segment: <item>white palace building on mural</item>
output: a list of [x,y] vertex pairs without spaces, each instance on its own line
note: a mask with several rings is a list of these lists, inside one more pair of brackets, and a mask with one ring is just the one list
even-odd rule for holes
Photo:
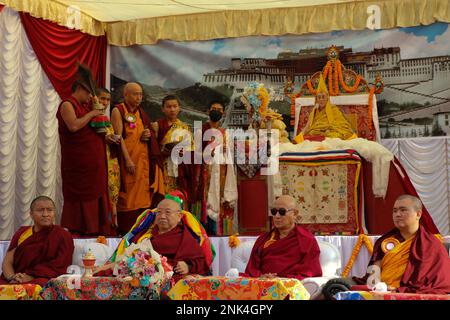
[[[450,55],[407,59],[401,59],[401,47],[377,48],[368,52],[353,52],[351,48],[339,47],[341,61],[346,67],[360,74],[370,83],[374,81],[377,74],[381,75],[385,85],[384,91],[378,99],[393,103],[401,104],[413,102],[424,107],[397,111],[380,118],[381,123],[388,120],[395,121],[425,117],[431,118],[433,114],[450,112]],[[202,84],[211,87],[230,85],[235,88],[236,93],[242,93],[242,89],[251,81],[263,82],[266,86],[274,88],[280,95],[289,76],[294,80],[297,88],[302,84],[315,72],[322,69],[327,61],[327,48],[319,49],[303,49],[298,52],[281,52],[276,59],[250,58],[231,58],[231,68],[219,70],[203,75]],[[246,120],[243,110],[236,110],[236,119]],[[232,101],[237,101],[238,94],[235,94]],[[415,131],[419,132],[424,127],[423,125]],[[229,121],[231,125],[237,121]]]

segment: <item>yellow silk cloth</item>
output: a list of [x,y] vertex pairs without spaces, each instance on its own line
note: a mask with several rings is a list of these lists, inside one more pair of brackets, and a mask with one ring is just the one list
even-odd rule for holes
[[400,287],[400,282],[406,269],[408,262],[410,252],[411,244],[415,237],[411,237],[411,238],[395,246],[392,250],[387,252],[381,261],[381,281],[386,283],[389,286],[396,288]]
[[42,300],[40,293],[42,289],[41,285],[33,284],[10,284],[6,285],[0,285],[0,300]]
[[[120,169],[119,164],[117,158],[111,158],[110,146],[106,144],[106,148],[108,167],[108,186],[109,196],[111,204],[115,206],[118,201],[120,189]],[[114,130],[111,125],[106,128],[106,135],[114,134]]]
[[194,143],[190,130],[189,126],[185,123],[178,119],[176,119],[172,124],[170,128],[163,138],[161,142],[162,146],[167,145],[165,144],[176,142],[180,142],[184,139],[188,139],[184,137],[187,134],[189,134],[190,144],[190,148],[187,148],[188,151],[193,151],[194,149]]
[[[189,134],[190,145],[184,147],[186,151],[194,151],[194,146],[193,139],[188,125],[177,118],[172,124],[170,128],[164,136],[161,142],[161,146],[163,149],[166,144],[177,142],[181,142],[183,139],[187,139],[186,134]],[[162,173],[164,181],[165,191],[167,193],[179,189],[177,182],[178,171],[178,167],[171,161],[169,156],[164,159],[163,164],[163,171]]]
[[228,278],[221,276],[210,276],[206,277],[186,277],[178,281],[171,289],[168,293],[169,298],[173,300],[282,300],[286,299],[295,300],[309,300],[310,294],[303,285],[301,281],[297,279],[285,278],[269,278],[271,279],[241,277],[235,278]]
[[124,128],[126,135],[126,139],[123,140],[131,159],[136,167],[136,170],[134,175],[127,173],[124,178],[125,188],[126,192],[120,192],[119,197],[118,206],[117,204],[118,211],[130,211],[142,208],[146,208],[150,207],[150,203],[149,168],[148,145],[140,140],[144,127],[143,122],[138,111],[133,114],[136,116],[135,128],[131,128],[129,122],[124,122]]
[[33,227],[31,226],[21,234],[19,238],[17,246],[18,246],[31,236],[32,236],[33,232]]
[[339,138],[343,140],[349,140],[357,137],[348,121],[336,105],[333,105],[328,102],[326,106],[323,110],[319,111],[318,108],[314,108],[309,118],[306,130],[305,132],[301,133],[295,137],[295,140],[298,144],[304,140],[303,135],[319,136],[323,136],[331,138]]

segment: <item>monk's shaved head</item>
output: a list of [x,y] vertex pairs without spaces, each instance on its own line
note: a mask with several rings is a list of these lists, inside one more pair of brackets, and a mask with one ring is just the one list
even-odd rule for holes
[[157,207],[160,208],[166,208],[170,209],[174,211],[176,211],[180,210],[180,204],[173,200],[169,199],[164,199],[159,203]]
[[124,88],[124,95],[128,93],[136,91],[141,91],[142,93],[142,88],[138,83],[132,82],[130,82],[126,84]]
[[[272,219],[274,227],[280,232],[288,232],[294,228],[296,221],[298,213],[297,206],[295,199],[291,196],[287,195],[282,195],[276,199],[273,203],[271,210]],[[280,210],[284,210],[284,214],[280,214]],[[277,210],[276,211],[274,215],[273,210]]]
[[130,82],[125,85],[124,90],[124,101],[128,108],[132,109],[127,111],[135,112],[133,111],[141,104],[143,96],[143,92],[142,88],[138,83]]
[[279,197],[274,201],[274,206],[287,207],[285,208],[291,209],[295,209],[297,205],[295,200],[292,196],[288,195],[283,195]]

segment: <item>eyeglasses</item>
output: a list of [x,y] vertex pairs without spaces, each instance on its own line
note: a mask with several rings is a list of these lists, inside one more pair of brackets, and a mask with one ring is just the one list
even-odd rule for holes
[[280,216],[285,216],[287,212],[294,210],[294,209],[277,208],[271,208],[270,211],[272,216],[275,216],[278,212]]

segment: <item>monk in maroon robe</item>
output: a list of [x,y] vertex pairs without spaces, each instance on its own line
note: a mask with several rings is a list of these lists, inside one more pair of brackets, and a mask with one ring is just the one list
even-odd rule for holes
[[49,279],[57,277],[62,274],[66,273],[67,267],[71,265],[74,248],[73,241],[71,234],[62,228],[53,224],[55,216],[55,206],[53,200],[45,196],[41,196],[32,201],[30,212],[34,225],[21,227],[13,236],[2,266],[3,272],[0,278],[0,284],[24,284],[28,283],[37,284],[44,286]]
[[[136,232],[131,239],[127,238],[129,243],[138,243],[149,237],[155,251],[168,258],[168,263],[173,267],[174,274],[173,278],[175,282],[186,275],[191,274],[207,275],[210,271],[210,263],[213,261],[208,261],[207,256],[204,250],[211,250],[210,247],[202,248],[190,229],[189,226],[183,223],[183,218],[182,203],[177,196],[166,195],[166,199],[162,200],[158,205],[154,221],[151,225],[144,222],[142,224],[148,226],[139,231],[130,230],[130,233],[125,236],[126,237]],[[96,269],[97,275],[110,276],[114,267],[114,263],[109,263],[102,267]],[[115,253],[110,261],[114,261],[117,258]],[[211,252],[208,252],[211,260]],[[140,229],[140,226],[135,227]]]
[[[390,231],[377,240],[374,246],[374,250],[369,265],[378,265],[381,270],[381,282],[385,282],[388,286],[388,290],[399,292],[431,294],[450,294],[450,259],[441,240],[440,235],[433,234],[429,229],[436,230],[435,226],[428,227],[429,223],[422,225],[422,203],[418,198],[410,195],[404,195],[397,198],[393,210],[393,218],[396,228]],[[362,278],[352,278],[357,284],[366,284],[369,274]]]
[[100,110],[92,110],[91,100],[92,96],[89,90],[80,82],[76,81],[73,87],[72,96],[62,102],[59,107],[57,114],[61,147],[61,169],[63,188],[64,203],[61,221],[61,225],[78,234],[94,235],[98,234],[109,235],[112,220],[109,216],[109,206],[107,178],[107,166],[105,137],[96,133],[89,125],[92,118],[101,114]]
[[301,280],[308,277],[318,277],[322,275],[322,271],[319,258],[320,254],[320,250],[316,240],[312,234],[307,230],[295,224],[295,218],[298,213],[294,199],[289,196],[285,195],[276,199],[271,210],[274,228],[269,232],[262,235],[257,239],[251,253],[250,258],[243,276],[258,277],[280,277],[295,278]]
[[180,111],[180,103],[177,97],[173,95],[164,96],[162,103],[162,110],[165,116],[164,118],[159,119],[153,124],[153,128],[157,136],[157,142],[160,148],[163,158],[162,162],[165,188],[165,192],[168,193],[174,190],[181,190],[186,196],[185,207],[186,211],[190,209],[190,205],[194,199],[196,192],[192,185],[197,185],[195,170],[197,166],[194,163],[194,152],[185,150],[183,151],[190,153],[184,157],[190,156],[190,164],[188,164],[183,162],[178,165],[177,172],[178,177],[169,176],[167,164],[173,148],[178,143],[172,140],[172,134],[176,129],[190,131],[189,126],[178,118]]

